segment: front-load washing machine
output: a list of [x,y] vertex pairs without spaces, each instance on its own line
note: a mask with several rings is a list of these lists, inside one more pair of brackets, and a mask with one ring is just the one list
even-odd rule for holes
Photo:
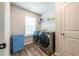
[[35,44],[39,45],[39,32],[41,31],[35,31],[33,35],[33,40]]
[[52,55],[55,51],[55,32],[41,32],[39,36],[39,41],[40,45],[39,45],[42,50],[49,55]]

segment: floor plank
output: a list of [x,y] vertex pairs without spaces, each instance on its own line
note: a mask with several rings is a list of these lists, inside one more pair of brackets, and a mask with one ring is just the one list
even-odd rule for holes
[[28,44],[30,45],[26,45],[23,50],[16,53],[12,54],[12,56],[49,56],[47,54],[40,49],[38,45],[34,44]]

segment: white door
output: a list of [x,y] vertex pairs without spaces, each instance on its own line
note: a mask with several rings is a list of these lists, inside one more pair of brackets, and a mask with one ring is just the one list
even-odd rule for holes
[[[10,12],[9,14],[10,10],[10,4],[8,3],[4,3],[0,2],[0,44],[6,43],[6,48],[3,49],[0,49],[0,56],[10,55],[9,46],[10,48],[9,44],[10,46],[9,42],[10,42],[9,38],[10,40]],[[2,44],[0,47],[1,48]]]
[[62,16],[61,14],[62,18],[61,17],[62,21],[62,29],[61,33],[62,41],[62,55],[68,55],[66,56],[70,55],[75,56],[79,56],[79,3],[63,3],[62,6]]

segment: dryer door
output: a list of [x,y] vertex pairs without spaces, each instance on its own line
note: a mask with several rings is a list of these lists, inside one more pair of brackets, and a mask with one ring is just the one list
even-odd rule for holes
[[39,41],[42,47],[47,48],[49,46],[50,42],[48,37],[46,33],[42,32],[39,38],[40,40]]

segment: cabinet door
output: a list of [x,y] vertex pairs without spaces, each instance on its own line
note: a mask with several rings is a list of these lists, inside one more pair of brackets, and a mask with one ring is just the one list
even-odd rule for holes
[[15,36],[13,39],[13,52],[17,52],[23,49],[24,47],[24,37],[22,36],[23,37],[19,36]]

